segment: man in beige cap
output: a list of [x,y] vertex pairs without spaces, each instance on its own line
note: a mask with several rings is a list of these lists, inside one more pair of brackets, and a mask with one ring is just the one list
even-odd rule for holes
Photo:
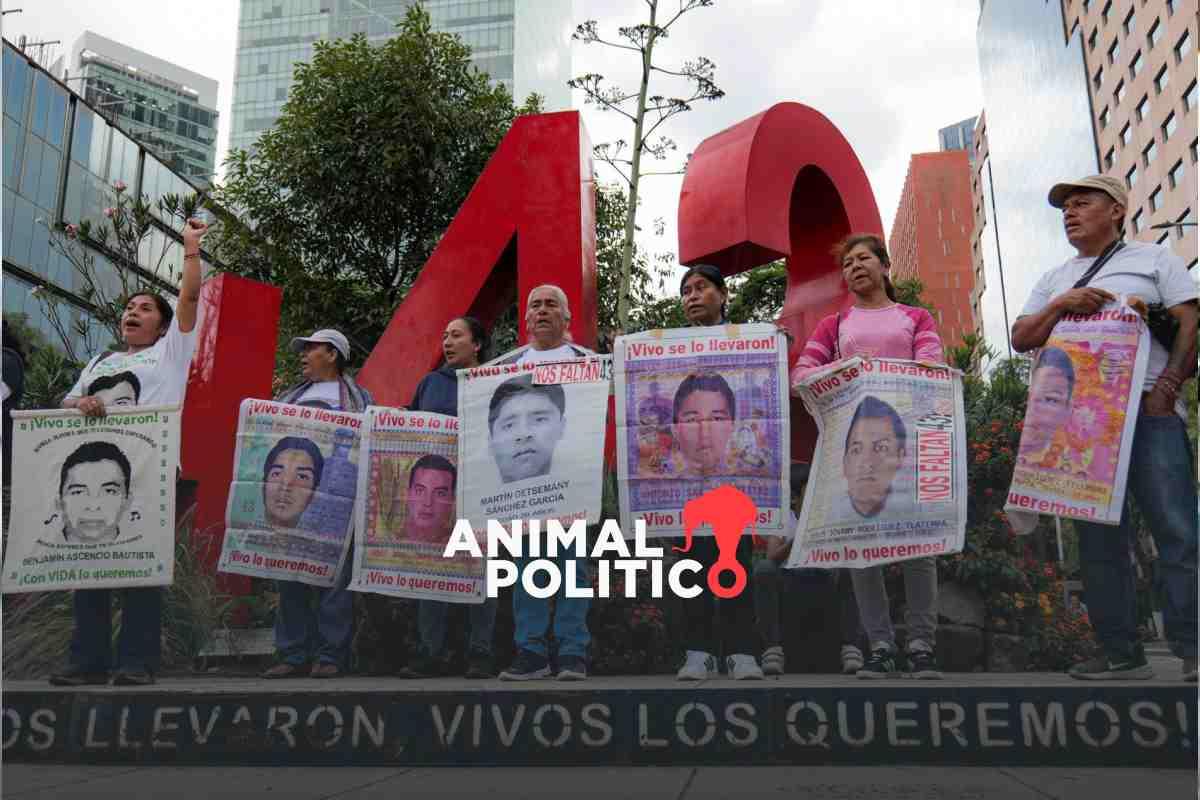
[[[1121,240],[1128,199],[1123,184],[1113,177],[1097,175],[1053,186],[1049,194],[1049,204],[1062,210],[1065,235],[1078,254],[1040,277],[1012,330],[1012,344],[1020,353],[1042,346],[1063,314],[1090,314],[1121,297],[1138,297],[1148,304],[1161,304],[1180,325],[1170,351],[1153,336],[1128,471],[1128,486],[1152,532],[1160,554],[1156,579],[1165,604],[1163,611],[1166,634],[1174,653],[1182,658],[1184,680],[1197,681],[1197,516],[1196,467],[1183,420],[1175,411],[1182,383],[1194,372],[1197,357],[1198,291],[1182,260],[1166,246]],[[1129,554],[1134,532],[1127,509],[1119,527],[1076,521],[1088,613],[1105,652],[1069,670],[1072,677],[1089,680],[1146,679],[1154,676],[1137,636],[1135,582]]]

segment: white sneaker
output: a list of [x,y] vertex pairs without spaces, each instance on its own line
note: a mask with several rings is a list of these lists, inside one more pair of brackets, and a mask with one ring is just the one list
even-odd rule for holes
[[762,680],[765,675],[753,655],[744,654],[735,654],[727,657],[726,662],[728,677],[734,680]]
[[842,674],[855,674],[864,666],[864,659],[863,654],[860,648],[854,645],[843,645],[840,654],[842,669]]
[[686,660],[683,666],[677,671],[677,680],[684,681],[698,681],[708,679],[717,678],[719,674],[715,657],[706,652],[689,650],[686,654]]

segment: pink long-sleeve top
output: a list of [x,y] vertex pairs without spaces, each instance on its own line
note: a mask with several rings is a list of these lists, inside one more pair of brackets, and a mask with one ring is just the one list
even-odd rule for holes
[[932,315],[926,309],[899,304],[877,309],[852,308],[841,313],[840,325],[836,314],[826,317],[817,325],[791,372],[792,385],[816,369],[841,358],[860,356],[867,358],[889,358],[944,363],[942,344]]

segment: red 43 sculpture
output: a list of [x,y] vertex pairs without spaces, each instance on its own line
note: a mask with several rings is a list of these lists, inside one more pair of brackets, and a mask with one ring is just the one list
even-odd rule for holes
[[[439,361],[441,329],[452,317],[472,313],[490,326],[501,312],[540,283],[556,283],[567,293],[573,313],[571,331],[575,342],[591,347],[596,340],[595,211],[591,144],[576,111],[518,118],[489,162],[358,376],[382,405],[407,404],[418,380]],[[847,140],[821,113],[799,103],[780,103],[705,140],[693,154],[681,191],[678,226],[680,261],[714,263],[728,276],[785,257],[789,268],[786,299],[780,321],[800,346],[820,318],[842,306],[849,296],[829,250],[836,241],[852,231],[881,232],[880,218],[865,172]],[[197,525],[211,561],[218,551],[231,470],[238,403],[243,397],[270,397],[280,296],[277,288],[224,275],[205,287],[205,319],[190,377],[183,436],[183,474],[201,482]],[[792,403],[793,455],[805,461],[815,441],[815,427],[799,403]],[[245,592],[246,579],[226,575],[228,589]]]

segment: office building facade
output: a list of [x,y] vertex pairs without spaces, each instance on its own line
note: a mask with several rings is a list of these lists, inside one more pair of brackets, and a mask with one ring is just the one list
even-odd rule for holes
[[1061,3],[1042,0],[989,0],[982,4],[977,30],[977,45],[985,113],[980,116],[975,140],[976,157],[970,180],[977,231],[973,238],[972,257],[977,260],[977,298],[985,340],[1003,357],[1011,354],[1010,327],[1039,277],[1047,270],[1075,254],[1063,234],[1060,212],[1047,204],[1048,188],[1056,181],[1099,172],[1083,53],[1084,41],[1079,29],[1067,35]]
[[[51,247],[49,226],[85,220],[103,222],[111,187],[120,180],[134,196],[144,195],[153,208],[165,194],[189,195],[197,188],[154,155],[155,151],[111,123],[81,96],[5,40],[3,44],[3,309],[5,316],[19,315],[57,346],[59,339],[33,292],[37,288],[65,302],[67,324],[90,321],[87,283],[64,256]],[[176,287],[174,273],[182,267],[181,222],[156,218],[139,264],[126,264],[169,293]],[[110,254],[91,248],[97,279],[113,290],[117,280]]]
[[[415,0],[241,0],[230,143],[231,149],[249,149],[278,118],[287,99],[295,65],[311,60],[316,41],[364,35],[373,43],[388,40]],[[575,22],[571,3],[558,0],[425,0],[435,30],[457,34],[472,48],[474,65],[508,87],[519,104],[532,91],[544,96],[547,111],[570,108],[570,91],[565,82],[571,78],[570,38]]]
[[1126,221],[1126,238],[1168,245],[1190,265],[1197,263],[1197,230],[1195,226],[1152,227],[1180,222],[1196,222],[1197,172],[1197,19],[1195,2],[1168,0],[1061,0],[1068,33],[1082,36],[1093,127],[1102,171],[1125,182],[1130,197]]
[[939,150],[943,151],[954,150],[961,150],[967,152],[969,163],[973,165],[975,161],[974,135],[978,117],[972,117],[938,130]]
[[171,168],[195,181],[210,182],[216,169],[218,81],[88,31],[79,37],[71,48],[64,72],[52,70],[104,117],[115,123],[157,154]]
[[933,306],[941,338],[945,347],[961,344],[963,335],[975,333],[977,326],[972,306],[974,268],[971,250],[973,219],[970,184],[971,172],[967,148],[912,155],[889,242],[894,279],[919,278],[924,286],[922,297]]

